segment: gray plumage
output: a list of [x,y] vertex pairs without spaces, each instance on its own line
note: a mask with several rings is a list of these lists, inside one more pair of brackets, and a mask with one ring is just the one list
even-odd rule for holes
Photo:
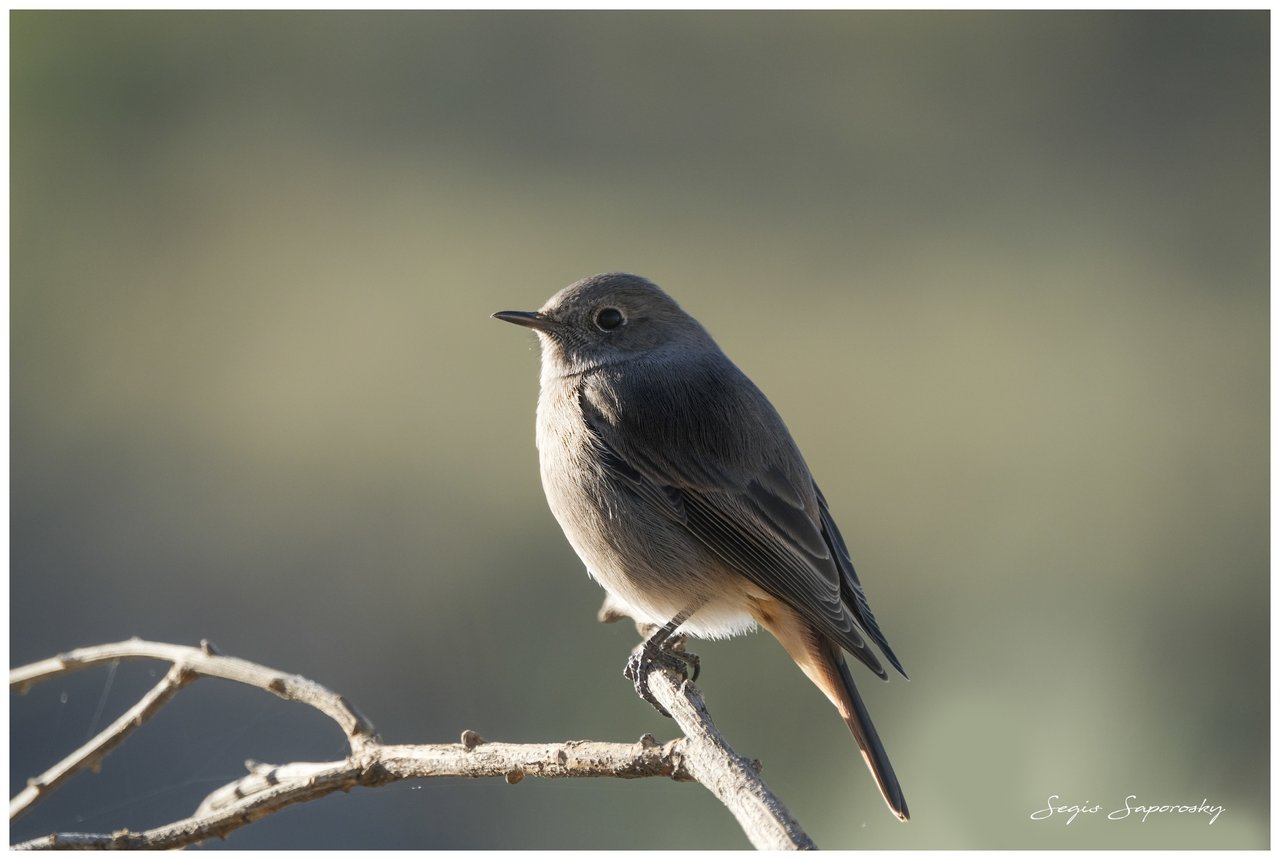
[[839,709],[853,731],[891,809],[905,821],[906,802],[840,652],[846,649],[883,679],[887,677],[871,642],[900,673],[903,668],[880,630],[827,504],[783,421],[760,390],[725,356],[705,329],[653,283],[632,274],[605,274],[587,278],[561,290],[537,312],[501,312],[494,317],[535,329],[542,348],[541,392],[537,410],[537,439],[543,484],[550,508],[590,573],[634,619],[660,626],[689,612],[679,631],[702,637],[730,636],[764,624]]

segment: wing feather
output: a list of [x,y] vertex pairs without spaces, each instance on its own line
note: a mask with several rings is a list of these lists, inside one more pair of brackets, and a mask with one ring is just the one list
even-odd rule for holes
[[[610,475],[669,520],[686,529],[717,556],[770,595],[788,604],[882,677],[888,677],[865,637],[876,643],[900,672],[901,668],[874,620],[842,539],[787,430],[765,398],[737,369],[726,361],[682,375],[680,384],[667,383],[644,391],[629,390],[627,411],[611,393],[585,379],[578,401],[600,461]],[[773,424],[766,433],[743,437],[744,423],[754,419]],[[759,399],[752,403],[735,402],[734,391]],[[775,450],[760,450],[759,439],[775,440]],[[701,415],[700,421],[670,420],[674,415]],[[736,373],[741,381],[728,385],[727,373]]]

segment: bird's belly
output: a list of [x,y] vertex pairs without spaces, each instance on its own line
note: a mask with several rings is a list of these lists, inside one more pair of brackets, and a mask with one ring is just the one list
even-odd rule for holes
[[679,524],[674,523],[587,458],[557,459],[557,453],[542,451],[542,480],[550,509],[588,571],[623,607],[633,619],[661,626],[691,606],[699,607],[681,627],[681,631],[705,638],[722,638],[755,629],[751,611],[756,590],[744,577],[727,569],[721,560]]

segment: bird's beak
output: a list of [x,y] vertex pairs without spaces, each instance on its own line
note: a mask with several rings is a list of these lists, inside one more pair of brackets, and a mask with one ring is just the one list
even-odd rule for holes
[[549,331],[554,325],[553,320],[539,312],[511,311],[501,311],[491,314],[493,318],[515,324],[539,330]]

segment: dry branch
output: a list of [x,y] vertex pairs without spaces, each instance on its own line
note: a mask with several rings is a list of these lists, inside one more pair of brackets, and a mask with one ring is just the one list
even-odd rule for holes
[[96,768],[104,757],[131,733],[153,715],[184,686],[195,678],[192,674],[176,663],[160,682],[139,701],[99,734],[42,774],[28,781],[26,787],[11,799],[10,821],[15,819],[53,791],[67,779],[80,770]]
[[385,745],[378,741],[371,723],[340,696],[305,678],[216,653],[206,642],[198,648],[134,640],[76,650],[11,671],[10,685],[23,691],[37,682],[93,665],[131,659],[160,659],[174,664],[164,680],[98,736],[33,781],[11,801],[11,821],[77,771],[95,765],[184,686],[202,675],[239,681],[309,705],[336,720],[347,736],[351,754],[341,761],[275,765],[247,762],[248,775],[209,794],[190,818],[141,832],[121,830],[108,834],[57,833],[12,846],[18,849],[81,848],[177,848],[226,834],[291,805],[360,786],[372,787],[402,780],[438,777],[503,777],[512,785],[525,777],[562,778],[610,777],[621,778],[661,777],[700,783],[715,795],[737,819],[754,846],[764,849],[813,848],[811,841],[759,777],[759,766],[736,754],[717,731],[696,688],[666,668],[649,666],[650,691],[669,711],[686,736],[659,745],[649,734],[632,744],[581,741],[541,744],[490,743],[468,730],[457,744]]

